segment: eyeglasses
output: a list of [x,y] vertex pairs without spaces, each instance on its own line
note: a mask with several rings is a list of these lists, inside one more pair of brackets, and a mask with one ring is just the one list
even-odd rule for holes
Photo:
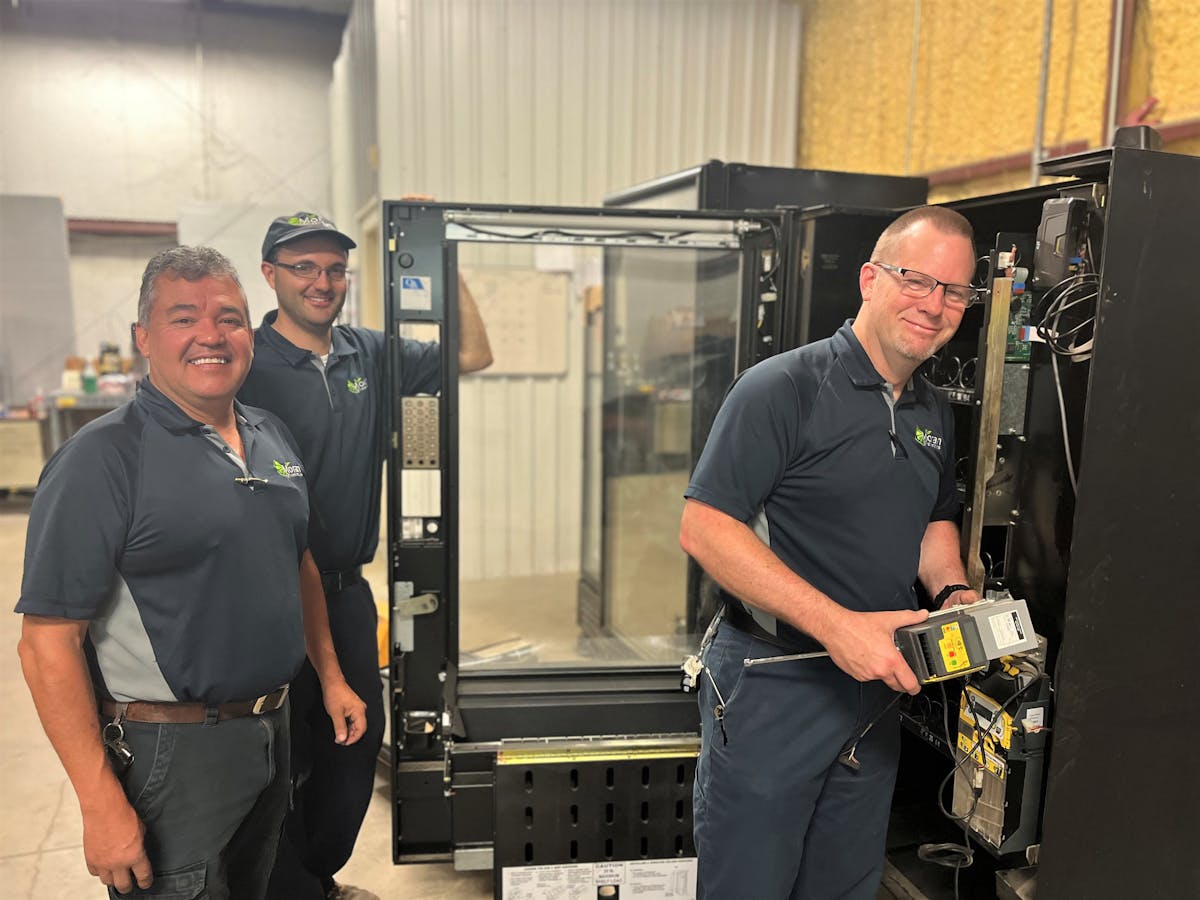
[[336,265],[329,267],[322,267],[312,262],[306,261],[295,264],[291,264],[275,261],[273,265],[287,269],[303,280],[314,281],[318,279],[323,271],[328,276],[331,282],[343,282],[347,276],[347,267],[343,265]]
[[916,298],[928,296],[940,285],[944,288],[944,301],[947,305],[957,308],[967,308],[983,300],[983,293],[981,289],[965,285],[943,282],[927,274],[911,269],[871,260],[870,264],[897,275],[901,282],[901,291],[908,296]]

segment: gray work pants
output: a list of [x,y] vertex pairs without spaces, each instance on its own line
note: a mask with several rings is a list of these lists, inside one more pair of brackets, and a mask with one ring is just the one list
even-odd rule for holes
[[154,724],[127,722],[122,727],[136,759],[124,780],[125,793],[145,826],[145,847],[155,874],[151,888],[122,895],[109,888],[110,898],[138,896],[187,900],[255,900],[264,896],[276,850],[290,790],[287,704],[279,710],[259,716],[245,716],[214,724]]

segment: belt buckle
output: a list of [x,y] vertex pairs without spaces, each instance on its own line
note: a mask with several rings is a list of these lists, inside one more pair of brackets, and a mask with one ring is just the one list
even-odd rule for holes
[[[251,709],[251,713],[256,716],[279,709],[283,704],[287,697],[290,685],[285,685],[280,688],[256,699]],[[277,693],[279,693],[278,702],[267,710],[266,705]]]

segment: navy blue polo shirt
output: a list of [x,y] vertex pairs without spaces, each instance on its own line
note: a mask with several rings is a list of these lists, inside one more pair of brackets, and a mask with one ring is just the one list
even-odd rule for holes
[[[290,342],[272,327],[279,311],[270,311],[256,331],[254,361],[239,396],[243,402],[272,411],[285,423],[296,440],[307,474],[311,507],[309,545],[321,571],[344,571],[371,561],[378,543],[382,462],[385,449],[385,337],[382,332],[340,324],[333,328],[330,353],[324,366],[315,354]],[[403,394],[434,393],[440,386],[440,344],[402,340]]]
[[[917,577],[921,540],[930,521],[955,518],[959,506],[954,478],[953,421],[949,405],[922,377],[913,377],[893,405],[891,388],[877,372],[847,321],[834,336],[770,358],[747,370],[735,384],[720,409],[685,494],[751,526],[789,568],[838,603],[856,612],[913,608],[912,586]],[[799,643],[806,642],[792,627],[779,623],[779,635]],[[755,617],[772,632],[774,621],[757,610]]]
[[231,452],[213,428],[192,419],[144,378],[133,400],[85,426],[51,457],[41,475],[30,514],[22,589],[16,612],[90,621],[86,650],[98,694],[120,700],[228,702],[255,698],[291,680],[302,665],[305,653],[298,571],[306,543],[308,502],[303,469],[286,429],[262,411],[234,404],[246,460]]

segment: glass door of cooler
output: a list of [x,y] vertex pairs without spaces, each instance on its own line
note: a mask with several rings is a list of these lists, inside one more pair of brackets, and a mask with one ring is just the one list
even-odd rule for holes
[[[697,647],[704,624],[688,616],[688,560],[677,544],[683,491],[723,394],[738,372],[775,347],[778,316],[763,311],[777,296],[779,218],[771,214],[714,214],[386,203],[385,220],[392,449],[388,457],[391,606],[391,744],[397,798],[396,859],[428,859],[466,841],[446,790],[452,760],[512,740],[696,734],[699,725],[693,698],[679,691],[679,663]],[[486,328],[492,363],[476,372],[459,372],[464,292],[469,292]],[[440,382],[421,396],[409,390],[429,348],[440,361]]]

